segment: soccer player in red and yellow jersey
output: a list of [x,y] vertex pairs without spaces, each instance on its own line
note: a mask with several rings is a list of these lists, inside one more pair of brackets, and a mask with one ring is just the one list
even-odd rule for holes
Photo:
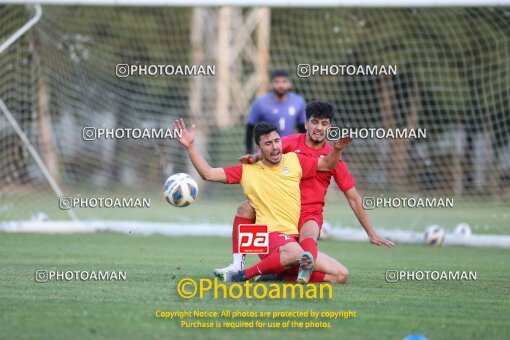
[[[200,175],[204,180],[226,183],[240,183],[257,216],[256,223],[268,225],[270,234],[269,241],[269,254],[262,259],[259,263],[239,273],[226,273],[225,277],[226,281],[242,281],[258,275],[273,273],[279,274],[292,267],[299,265],[298,282],[307,283],[314,266],[314,262],[311,254],[305,252],[297,242],[298,234],[297,228],[301,207],[301,201],[299,186],[301,179],[315,176],[316,171],[331,171],[339,161],[342,149],[348,144],[349,140],[336,141],[330,153],[320,158],[307,157],[293,152],[282,155],[281,139],[274,125],[265,122],[257,124],[254,130],[254,137],[257,148],[261,155],[261,160],[254,164],[240,164],[232,167],[220,168],[212,168],[203,158],[194,146],[195,130],[194,124],[188,131],[182,119],[175,122],[173,127],[182,130],[182,136],[177,140],[187,150],[190,160]],[[317,262],[316,270],[320,272],[324,271],[323,277],[328,275],[329,259],[325,254],[321,254]],[[336,277],[329,277],[329,281],[335,281]]]
[[[377,235],[373,228],[369,218],[361,203],[361,199],[355,188],[355,181],[344,162],[341,159],[333,171],[323,172],[317,172],[316,176],[303,179],[300,186],[301,194],[301,212],[298,225],[300,233],[299,242],[304,250],[310,252],[315,259],[317,255],[317,243],[323,223],[323,208],[325,204],[325,196],[332,177],[340,189],[344,194],[351,208],[365,230],[371,243],[378,245],[394,246],[394,243]],[[292,152],[317,158],[324,156],[330,152],[331,148],[326,141],[327,130],[331,125],[334,115],[333,107],[328,103],[320,101],[313,101],[306,106],[306,120],[305,125],[306,133],[290,135],[282,138],[282,147],[283,153]],[[217,276],[227,271],[242,270],[244,254],[237,254],[238,235],[237,228],[239,224],[252,224],[256,214],[246,200],[239,207],[234,220],[232,238],[234,263],[227,267],[213,270]],[[260,155],[247,155],[240,158],[241,162],[252,163],[258,161]],[[345,278],[347,281],[347,271],[343,270]]]

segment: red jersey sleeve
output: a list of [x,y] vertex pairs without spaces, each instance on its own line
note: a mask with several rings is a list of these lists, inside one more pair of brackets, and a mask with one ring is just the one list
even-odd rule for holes
[[230,184],[235,184],[240,183],[240,182],[242,178],[242,170],[243,168],[242,164],[239,164],[228,167],[224,167],[223,169],[225,172],[227,179],[227,183]]
[[297,156],[302,169],[302,179],[303,179],[315,176],[317,169],[319,159],[314,157],[307,156],[300,154],[296,153],[296,157]]
[[335,181],[342,192],[346,192],[347,191],[355,186],[355,181],[350,172],[347,166],[341,159],[333,171],[333,176]]

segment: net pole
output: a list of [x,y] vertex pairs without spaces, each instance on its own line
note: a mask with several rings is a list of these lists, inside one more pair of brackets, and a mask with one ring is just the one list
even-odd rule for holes
[[3,52],[11,45],[31,28],[41,19],[42,15],[42,10],[41,5],[37,4],[33,6],[35,9],[35,14],[33,18],[31,19],[17,31],[13,34],[0,45],[0,54]]
[[[7,107],[2,99],[0,99],[0,109],[3,113],[30,153],[36,162],[55,193],[60,197],[64,196],[63,192],[58,185],[50,173],[48,169],[31,143],[26,135],[21,128],[12,114]],[[37,4],[33,6],[35,9],[35,15],[17,31],[13,34],[0,45],[0,54],[6,50],[10,46],[18,39],[35,25],[42,17],[42,9],[40,5]],[[72,209],[68,209],[68,213],[71,219],[75,221],[79,221],[75,213]]]
[[[5,104],[1,98],[0,100],[0,108],[15,131],[20,137],[25,146],[28,150],[36,162],[43,173],[48,182],[58,197],[64,196],[64,194],[50,173],[48,169],[31,143],[25,133],[24,133],[14,117]],[[76,215],[72,209],[68,209],[68,213],[71,219],[75,221],[79,221]]]

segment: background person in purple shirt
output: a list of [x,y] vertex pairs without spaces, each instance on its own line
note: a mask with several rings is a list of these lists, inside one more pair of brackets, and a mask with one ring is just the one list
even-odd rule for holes
[[306,121],[305,108],[305,100],[299,95],[290,91],[292,86],[288,72],[284,70],[276,70],[271,75],[271,85],[272,91],[265,95],[258,97],[253,103],[247,120],[246,139],[246,148],[247,154],[251,154],[253,150],[253,129],[256,124],[263,121],[269,122],[276,126],[281,137],[295,133],[296,128],[298,132],[305,133],[304,122]]

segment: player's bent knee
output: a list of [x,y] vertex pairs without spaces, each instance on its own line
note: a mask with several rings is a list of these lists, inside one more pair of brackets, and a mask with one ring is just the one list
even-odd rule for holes
[[301,247],[297,245],[297,242],[296,245],[291,246],[290,244],[280,248],[281,257],[280,262],[281,260],[281,265],[285,267],[290,266],[297,265],[295,264],[299,263],[299,258],[300,258],[303,251]]
[[316,233],[312,231],[302,231],[304,232],[300,232],[299,240],[302,241],[305,239],[310,238],[314,239],[316,242],[318,239],[319,234],[318,232]]
[[344,284],[347,283],[348,279],[348,274],[340,274],[338,278],[338,283]]
[[238,206],[236,214],[238,216],[249,219],[254,219],[255,217],[255,213],[253,209],[249,203],[249,201],[244,201]]
[[328,281],[332,282],[333,283],[344,284],[348,281],[349,275],[347,268],[343,267],[339,268],[328,275]]
[[347,269],[347,268],[343,267],[336,275],[337,283],[343,284],[347,282],[349,277],[349,273]]
[[308,221],[301,227],[300,231],[300,235],[299,240],[301,241],[307,238],[312,238],[316,240],[317,241],[319,237],[320,233],[320,229],[315,221]]

